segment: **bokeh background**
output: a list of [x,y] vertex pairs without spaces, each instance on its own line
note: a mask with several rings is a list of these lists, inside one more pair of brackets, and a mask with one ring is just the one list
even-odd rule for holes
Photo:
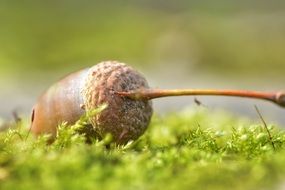
[[[125,62],[144,73],[152,87],[169,88],[230,88],[260,90],[275,90],[284,89],[285,53],[285,1],[281,0],[267,1],[268,0],[236,1],[223,0],[219,1],[163,0],[123,0],[104,1],[86,0],[28,0],[24,1],[8,0],[0,0],[0,118],[11,119],[13,110],[27,116],[38,96],[51,84],[66,74],[79,69],[93,65],[103,60],[117,60]],[[222,109],[239,115],[257,119],[253,106],[257,103],[268,122],[285,124],[285,111],[278,107],[266,102],[233,98],[196,97],[209,109]],[[180,97],[157,100],[153,103],[158,114],[162,113],[181,110],[194,105],[193,97]]]

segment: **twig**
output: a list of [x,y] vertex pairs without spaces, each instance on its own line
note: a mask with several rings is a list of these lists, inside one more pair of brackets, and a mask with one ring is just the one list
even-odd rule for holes
[[26,142],[30,134],[32,126],[33,121],[34,121],[35,112],[34,108],[32,111],[31,122],[28,132],[25,139]]
[[20,123],[22,120],[19,116],[16,110],[15,109],[12,113],[14,120],[16,124]]
[[254,104],[255,109],[261,120],[264,126],[264,127],[266,130],[268,134],[268,136],[274,150],[275,150],[275,146],[273,140],[272,141],[272,136],[265,121],[260,112],[257,106],[255,105]]
[[198,106],[202,106],[206,108],[207,106],[204,104],[199,100],[195,97],[194,98],[194,103]]
[[31,131],[32,125],[30,125],[28,132],[25,138],[25,140],[26,142],[29,136]]

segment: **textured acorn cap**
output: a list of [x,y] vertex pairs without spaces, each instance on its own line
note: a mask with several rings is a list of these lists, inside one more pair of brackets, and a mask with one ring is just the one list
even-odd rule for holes
[[125,64],[114,61],[109,61],[105,62],[102,62],[90,68],[86,78],[86,82],[82,91],[83,100],[86,111],[96,108],[103,104],[107,104],[107,108],[89,120],[98,134],[103,137],[108,133],[112,135],[114,141],[118,143],[123,144],[131,140],[135,140],[143,134],[149,124],[152,114],[152,105],[151,101],[143,100],[133,100],[126,97],[122,97],[114,93],[117,91],[126,91],[149,88],[146,79],[139,73]]

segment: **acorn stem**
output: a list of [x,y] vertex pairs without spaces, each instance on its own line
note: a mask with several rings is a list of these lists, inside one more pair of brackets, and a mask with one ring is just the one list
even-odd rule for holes
[[281,92],[273,93],[275,92],[260,92],[256,91],[240,90],[226,90],[206,89],[142,89],[133,91],[125,92],[115,92],[116,94],[137,100],[147,100],[164,97],[173,96],[199,95],[205,95],[226,96],[243,97],[250,98],[261,99],[273,102],[279,105],[280,106],[285,107],[285,93]]

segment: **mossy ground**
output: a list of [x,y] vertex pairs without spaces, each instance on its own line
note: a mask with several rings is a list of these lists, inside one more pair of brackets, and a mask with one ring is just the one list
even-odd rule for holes
[[[277,126],[269,125],[268,127],[272,136],[272,141],[270,141],[268,135],[261,122],[253,122],[243,119],[239,119],[224,113],[213,113],[202,108],[197,108],[190,110],[165,116],[154,116],[150,127],[140,139],[124,146],[118,146],[109,143],[109,136],[101,141],[94,140],[92,144],[86,144],[84,136],[75,132],[81,127],[82,121],[71,127],[60,126],[57,139],[52,145],[46,145],[47,135],[36,139],[30,134],[26,140],[27,133],[26,125],[20,123],[14,128],[0,133],[0,189],[113,189],[280,189],[285,177],[285,131]],[[273,141],[275,149],[271,146]]]

